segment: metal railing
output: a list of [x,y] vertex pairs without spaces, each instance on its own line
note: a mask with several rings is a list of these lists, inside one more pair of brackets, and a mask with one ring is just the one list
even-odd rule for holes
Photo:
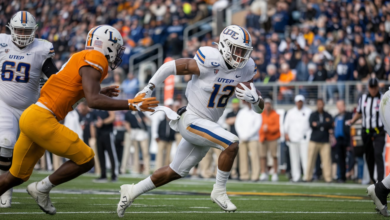
[[[260,91],[263,97],[271,97],[273,101],[274,106],[278,108],[288,108],[294,104],[294,97],[299,94],[302,94],[306,99],[306,103],[309,105],[314,106],[318,98],[322,98],[328,106],[334,107],[337,100],[341,99],[345,101],[346,107],[351,108],[357,106],[360,95],[368,92],[367,87],[367,83],[352,81],[348,82],[337,83],[317,82],[294,82],[286,84],[276,83],[270,83],[266,84],[260,83],[255,83],[256,88]],[[187,86],[187,83],[177,83],[175,86],[175,95],[179,94],[183,97],[185,97],[185,90]],[[164,97],[163,90],[164,86],[161,85],[156,88],[155,96],[162,102]],[[384,93],[389,90],[390,82],[386,81],[380,81],[380,92]]]
[[[156,44],[152,46],[151,46],[144,50],[139,53],[132,55],[129,60],[129,68],[130,72],[135,73],[136,70],[137,72],[141,64],[147,62],[156,61],[157,59],[157,65],[158,67],[162,65],[163,63],[163,46],[160,44]],[[148,56],[146,55],[153,52],[153,51],[157,51],[157,53],[142,59],[143,60],[136,64],[135,65],[135,60],[144,56]]]
[[213,31],[211,30],[213,29],[204,29],[190,35],[190,32],[195,29],[201,27],[201,26],[212,22],[213,18],[212,16],[211,16],[199,21],[194,24],[188,26],[184,29],[183,38],[183,44],[184,42],[183,48],[186,49],[188,40],[195,37],[197,38],[206,34]]

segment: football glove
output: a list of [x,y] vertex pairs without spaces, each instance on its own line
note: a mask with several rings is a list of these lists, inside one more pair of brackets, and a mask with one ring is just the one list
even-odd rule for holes
[[153,108],[157,107],[159,102],[159,101],[156,100],[156,97],[144,98],[146,94],[144,93],[143,93],[138,96],[137,96],[133,99],[128,100],[129,108],[130,110],[135,111],[139,111],[146,112],[144,111],[154,112],[155,110]]
[[137,93],[136,96],[136,97],[143,93],[145,93],[145,98],[150,98],[154,90],[154,85],[150,83],[148,85],[144,87],[144,89]]
[[255,87],[252,82],[250,85],[251,87],[251,89],[250,89],[243,84],[241,82],[240,85],[244,88],[242,89],[236,87],[235,91],[236,93],[236,97],[241,100],[243,100],[249,103],[254,104],[258,103],[260,99],[259,95],[258,95]]

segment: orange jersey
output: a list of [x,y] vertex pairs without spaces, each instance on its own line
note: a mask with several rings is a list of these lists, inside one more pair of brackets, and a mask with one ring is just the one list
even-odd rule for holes
[[79,73],[80,68],[84,66],[90,66],[96,69],[102,73],[100,80],[100,83],[106,77],[108,70],[108,62],[105,56],[101,53],[95,50],[84,50],[71,56],[67,63],[64,64],[60,71],[56,74],[51,76],[42,89],[40,97],[38,101],[50,109],[56,116],[58,120],[63,120],[67,114],[69,112],[76,108],[77,104],[81,102],[85,97],[82,85],[82,78]]

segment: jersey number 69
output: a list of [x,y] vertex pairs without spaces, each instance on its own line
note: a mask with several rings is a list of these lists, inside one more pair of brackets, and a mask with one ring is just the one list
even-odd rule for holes
[[[14,70],[15,72],[24,74],[24,76],[17,76],[15,77],[15,81],[21,83],[27,83],[29,80],[29,74],[31,65],[27,63],[24,63],[20,62],[17,66],[15,62],[11,61],[5,61],[2,66],[1,71],[1,79],[4,81],[13,81],[14,77]],[[16,65],[16,69],[15,68]]]

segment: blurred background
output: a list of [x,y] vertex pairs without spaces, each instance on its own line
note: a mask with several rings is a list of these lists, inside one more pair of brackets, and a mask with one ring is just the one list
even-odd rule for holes
[[[344,0],[287,0],[283,1],[271,0],[197,0],[193,1],[179,0],[24,0],[15,1],[0,0],[0,21],[1,33],[10,33],[5,26],[13,14],[20,10],[26,10],[34,15],[39,25],[36,37],[52,41],[56,55],[54,59],[59,69],[75,52],[83,50],[88,31],[95,26],[103,24],[112,25],[120,31],[125,42],[126,49],[120,68],[110,72],[102,85],[119,85],[122,91],[119,98],[133,98],[138,91],[143,88],[162,63],[179,58],[193,58],[198,47],[211,45],[219,40],[219,35],[225,26],[234,24],[246,27],[252,37],[253,47],[252,57],[257,65],[257,73],[253,81],[264,98],[270,98],[270,104],[279,116],[279,135],[273,141],[277,141],[276,154],[264,142],[264,127],[266,119],[259,115],[260,125],[249,139],[242,139],[242,143],[256,141],[254,147],[243,148],[231,177],[251,181],[265,180],[278,181],[277,174],[284,174],[293,181],[323,181],[322,169],[332,169],[332,181],[345,182],[345,178],[367,185],[370,180],[365,169],[359,123],[351,129],[346,146],[346,153],[341,155],[335,134],[337,124],[333,123],[327,129],[329,138],[327,142],[330,147],[331,167],[324,167],[317,154],[310,156],[318,158],[313,170],[308,171],[304,165],[299,168],[303,178],[293,180],[291,173],[290,153],[284,139],[285,114],[296,105],[294,99],[298,94],[304,97],[304,105],[314,111],[318,110],[318,99],[323,100],[326,111],[330,113],[333,122],[340,113],[354,112],[360,96],[367,92],[367,81],[372,77],[378,78],[380,91],[385,92],[389,88],[390,58],[390,1]],[[63,122],[74,129],[96,151],[100,151],[99,165],[110,169],[112,181],[120,174],[145,175],[162,166],[169,164],[181,137],[171,131],[164,116],[157,113],[153,115],[125,112],[102,114],[88,108],[84,103]],[[185,88],[190,76],[174,76],[158,87],[154,95],[165,105],[174,109],[186,105]],[[236,124],[239,112],[247,107],[236,100],[232,100],[219,123],[234,133],[251,132],[244,129],[252,124]],[[193,178],[214,178],[216,170],[215,166],[219,152],[212,149],[196,169],[191,172]],[[48,153],[36,168],[52,170],[58,168],[64,159],[54,157]],[[107,147],[99,141],[99,132],[113,132],[114,137],[111,146]],[[100,180],[105,181],[107,177],[98,166],[92,171],[100,175]],[[101,121],[111,116],[112,127],[102,127]],[[312,172],[312,178],[307,180],[308,172]]]

